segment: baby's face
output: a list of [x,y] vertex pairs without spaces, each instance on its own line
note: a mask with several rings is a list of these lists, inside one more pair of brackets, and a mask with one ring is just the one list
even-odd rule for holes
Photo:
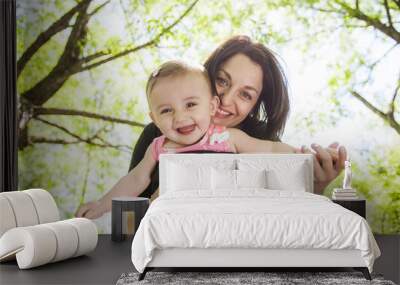
[[168,139],[182,145],[190,145],[195,143],[201,139],[207,131],[211,121],[211,118],[215,113],[218,103],[216,96],[212,96],[210,89],[206,80],[202,75],[193,73],[160,78],[149,95],[150,115],[155,124]]

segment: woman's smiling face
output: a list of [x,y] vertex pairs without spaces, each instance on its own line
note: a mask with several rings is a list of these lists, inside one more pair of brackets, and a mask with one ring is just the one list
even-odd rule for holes
[[239,53],[233,56],[224,63],[221,66],[217,72],[215,83],[216,90],[221,102],[213,120],[216,124],[231,127],[236,127],[248,116],[257,102],[263,87],[263,72],[260,66],[244,54]]

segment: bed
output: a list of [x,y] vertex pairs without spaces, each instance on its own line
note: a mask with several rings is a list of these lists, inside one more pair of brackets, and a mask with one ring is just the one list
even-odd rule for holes
[[313,163],[311,155],[303,154],[167,154],[160,157],[160,195],[151,205],[135,234],[132,245],[132,262],[140,274],[139,279],[143,279],[147,271],[159,267],[232,267],[236,268],[273,267],[350,267],[361,270],[366,278],[370,280],[374,260],[381,254],[366,220],[360,216],[330,201],[327,197],[313,194]]

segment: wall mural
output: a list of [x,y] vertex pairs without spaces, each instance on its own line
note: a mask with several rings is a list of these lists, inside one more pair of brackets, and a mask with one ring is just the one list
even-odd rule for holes
[[[19,115],[19,189],[44,188],[53,194],[64,218],[72,217],[78,206],[86,201],[97,199],[127,172],[133,148],[144,126],[150,122],[145,95],[145,82],[151,71],[163,61],[176,58],[202,63],[215,48],[231,35],[245,34],[264,44],[278,53],[288,75],[291,95],[291,114],[282,140],[295,146],[307,145],[316,142],[325,146],[336,140],[347,147],[353,166],[353,184],[359,195],[367,198],[367,217],[375,233],[400,233],[400,100],[398,95],[400,84],[400,6],[398,1],[296,1],[292,0],[260,1],[201,1],[69,0],[17,0],[17,32]],[[96,221],[102,232],[109,232],[109,215]],[[325,190],[325,195],[330,196],[333,188],[341,186],[342,174]]]

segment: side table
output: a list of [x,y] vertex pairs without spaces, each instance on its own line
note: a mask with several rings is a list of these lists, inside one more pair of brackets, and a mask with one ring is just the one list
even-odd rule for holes
[[[112,233],[111,237],[112,241],[120,241],[124,240],[125,236],[123,230],[124,226],[123,224],[124,220],[123,217],[124,213],[129,212],[133,212],[135,217],[134,226],[135,224],[135,231],[138,229],[139,225],[147,210],[148,209],[150,200],[148,198],[138,197],[118,197],[112,199],[112,215],[111,219],[112,221]],[[133,236],[135,233],[133,231]]]
[[364,218],[366,218],[366,200],[364,199],[354,199],[350,200],[342,199],[332,199],[333,202],[340,205],[345,208],[356,213]]

